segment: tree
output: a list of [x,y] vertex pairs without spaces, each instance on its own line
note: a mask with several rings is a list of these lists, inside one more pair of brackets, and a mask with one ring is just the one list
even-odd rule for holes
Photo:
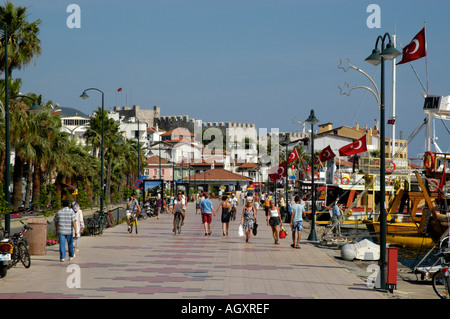
[[[27,7],[15,7],[9,0],[4,6],[0,6],[0,21],[6,23],[8,32],[6,41],[8,41],[8,61],[9,65],[8,74],[10,77],[13,69],[20,69],[24,66],[29,64],[32,60],[37,58],[41,53],[41,42],[38,37],[41,20],[39,19],[31,23],[27,21]],[[4,72],[5,68],[5,37],[4,33],[0,37],[0,70]]]

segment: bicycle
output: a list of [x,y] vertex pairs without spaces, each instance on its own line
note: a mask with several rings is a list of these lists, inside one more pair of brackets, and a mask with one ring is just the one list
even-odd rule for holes
[[9,268],[14,267],[20,260],[25,268],[29,268],[31,265],[31,259],[30,254],[28,250],[28,242],[24,236],[28,230],[32,230],[33,229],[21,221],[24,226],[19,233],[15,233],[11,238],[11,243],[13,246],[13,252],[11,256],[11,262]]
[[138,218],[136,218],[136,216],[134,212],[133,212],[130,217],[130,224],[129,233],[132,233],[133,231],[133,227],[135,228],[135,232],[137,235],[138,231]]
[[[436,294],[442,299],[450,299],[449,291],[450,293],[450,249],[447,242],[446,245],[443,245],[444,242],[448,241],[448,237],[441,242],[441,246],[438,254],[436,255],[439,257],[441,264],[439,269],[433,274],[432,278],[432,282],[433,288]],[[441,247],[446,246],[448,247]]]
[[175,228],[174,230],[175,234],[179,234],[181,233],[182,221],[182,213],[180,212],[175,212]]
[[97,211],[94,215],[94,219],[96,222],[95,229],[95,233],[97,234],[101,234],[105,228],[113,227],[114,223],[114,219],[110,211],[106,212],[106,211],[101,212]]

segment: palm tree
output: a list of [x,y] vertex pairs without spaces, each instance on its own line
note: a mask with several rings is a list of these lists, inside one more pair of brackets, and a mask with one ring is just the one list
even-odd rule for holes
[[[0,150],[1,154],[0,159],[0,176],[1,180],[4,180],[4,175],[6,167],[5,166],[5,161],[6,157],[5,150],[5,117],[1,115],[0,120]],[[9,96],[15,96],[19,94],[21,85],[22,83],[21,79],[12,80],[11,78],[8,79],[9,85]],[[5,81],[0,79],[0,101],[5,101]],[[2,115],[4,115],[4,106],[5,105],[1,104],[2,111]]]
[[[8,72],[10,77],[13,69],[20,69],[24,66],[29,64],[32,60],[37,58],[41,53],[41,42],[38,37],[39,31],[40,19],[30,23],[27,20],[27,7],[15,7],[9,0],[4,6],[0,6],[0,21],[3,21],[7,26],[8,32],[6,41],[8,41],[8,61],[9,65]],[[3,33],[0,37],[0,70],[5,71],[5,52],[4,48],[5,44],[5,36]]]

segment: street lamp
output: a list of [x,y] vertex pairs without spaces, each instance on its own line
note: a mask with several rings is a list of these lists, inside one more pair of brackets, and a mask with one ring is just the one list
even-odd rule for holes
[[314,110],[310,110],[310,115],[306,121],[307,123],[311,124],[311,195],[312,193],[311,200],[311,214],[312,218],[311,225],[311,230],[309,235],[308,240],[313,241],[317,241],[317,237],[315,223],[315,194],[314,171],[314,134],[313,125],[319,122],[319,120],[315,117]]
[[102,96],[102,124],[101,143],[101,186],[102,192],[100,200],[100,211],[103,212],[104,202],[105,191],[104,182],[104,92],[96,88],[89,88],[84,90],[80,97],[83,99],[87,99],[89,97],[86,92],[90,90],[94,90],[100,92]]
[[286,175],[285,182],[285,198],[286,212],[288,212],[288,173],[287,175],[288,169],[288,162],[289,158],[288,151],[288,147],[290,140],[288,133],[287,134],[286,132],[285,137],[282,143],[283,144],[285,145],[285,161],[286,165],[285,170]]
[[8,210],[5,216],[5,229],[8,234],[10,233],[10,215],[11,211],[10,186],[10,158],[11,154],[10,149],[10,136],[9,113],[9,98],[8,63],[8,39],[7,24],[1,20],[0,23],[4,27],[5,59],[5,71],[4,69],[5,77],[5,135],[5,164],[6,168],[4,189],[5,197],[8,207],[7,210]]
[[[380,255],[380,267],[381,289],[386,289],[386,272],[385,268],[386,260],[386,240],[387,230],[385,204],[385,101],[384,103],[385,95],[385,87],[384,60],[392,60],[401,55],[401,53],[393,46],[389,33],[385,33],[384,36],[378,36],[376,42],[376,43],[371,55],[364,60],[375,66],[381,64],[381,75],[380,98],[380,179]],[[378,44],[381,39],[381,54],[378,48]],[[387,36],[389,41],[385,48],[384,43]]]

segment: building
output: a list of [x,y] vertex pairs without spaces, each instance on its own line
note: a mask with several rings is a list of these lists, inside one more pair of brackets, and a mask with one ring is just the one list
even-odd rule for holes
[[162,179],[167,182],[173,180],[173,165],[166,160],[157,156],[153,155],[146,159],[147,165],[144,170],[144,174],[147,179]]
[[141,123],[146,123],[148,127],[153,127],[156,125],[154,120],[160,118],[160,106],[153,106],[152,110],[143,109],[138,105],[133,105],[133,107],[123,106],[125,107],[115,106],[113,107],[113,111],[109,113],[118,113],[118,120],[121,118],[135,118],[139,119]]
[[218,192],[219,187],[224,186],[227,191],[232,191],[241,190],[247,186],[252,183],[252,179],[243,175],[234,173],[230,171],[220,168],[214,168],[209,170],[197,173],[192,175],[188,178],[184,177],[184,182],[190,182],[196,188],[201,185],[202,191],[214,192]]

